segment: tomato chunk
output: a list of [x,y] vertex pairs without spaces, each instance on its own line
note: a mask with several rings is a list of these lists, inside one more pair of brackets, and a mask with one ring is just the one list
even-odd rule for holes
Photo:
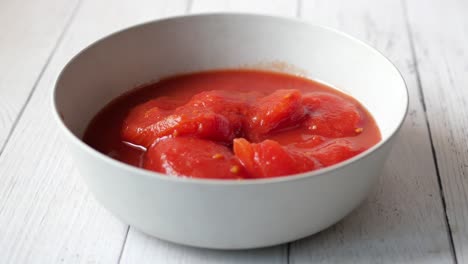
[[350,158],[357,155],[365,150],[364,148],[358,148],[354,147],[352,143],[345,139],[335,139],[337,140],[332,140],[321,145],[314,149],[312,152],[308,152],[311,156],[315,158],[324,166],[330,166]]
[[294,174],[309,171],[320,167],[314,157],[308,157],[302,153],[289,150],[273,140],[266,140],[260,143],[251,143],[241,137],[240,139],[235,139],[233,144],[234,152],[249,173],[257,178],[262,178]]
[[151,126],[150,128],[153,133],[153,138],[159,138],[170,135],[175,137],[178,136],[193,136],[198,138],[214,140],[215,141],[223,141],[228,142],[233,139],[235,135],[233,126],[225,116],[211,112],[204,113],[178,113],[171,115]]
[[169,138],[161,140],[151,146],[147,151],[144,160],[143,168],[171,175],[175,175],[199,178],[238,179],[243,178],[247,178],[248,174],[229,148],[220,144],[207,140],[188,137],[178,137],[174,138]]
[[190,136],[224,142],[231,142],[236,136],[241,136],[243,132],[244,116],[241,110],[245,109],[245,103],[241,100],[237,100],[233,97],[228,97],[226,92],[220,91],[208,91],[196,95],[186,104],[177,108],[170,114],[161,107],[160,104],[152,101],[139,106],[132,110],[124,122],[122,134],[123,139],[135,144],[142,145],[148,147],[156,140],[165,136]]
[[[191,114],[202,113],[207,111],[224,116],[228,121],[232,130],[232,134],[238,136],[242,136],[245,120],[245,113],[248,105],[246,100],[250,98],[255,98],[259,96],[257,92],[240,93],[236,94],[221,90],[216,90],[212,91],[202,92],[193,96],[191,100],[185,105],[176,110],[182,113],[193,113]],[[230,137],[225,140],[231,141],[233,138]]]
[[320,92],[310,93],[303,96],[303,103],[309,113],[304,123],[307,128],[314,134],[333,138],[354,136],[358,134],[362,131],[361,124],[363,119],[359,110],[355,104],[340,97],[332,94]]
[[149,146],[154,140],[153,133],[150,128],[153,125],[167,116],[170,112],[172,106],[172,101],[161,98],[154,99],[135,107],[131,110],[123,122],[121,134],[123,139],[132,143],[145,146]]
[[302,104],[302,94],[297,90],[292,89],[290,90],[278,90],[269,95],[259,99],[255,103],[252,107],[248,116],[248,122],[249,124],[247,133],[250,140],[255,141],[260,141],[264,135],[272,131],[288,127],[294,127],[305,115],[305,110]]
[[205,91],[194,95],[191,99],[186,105],[201,108],[208,109],[215,112],[229,114],[245,114],[245,111],[248,104],[253,102],[261,96],[261,93],[255,91],[247,92],[238,92],[234,93],[229,91],[221,90],[212,90],[210,91]]

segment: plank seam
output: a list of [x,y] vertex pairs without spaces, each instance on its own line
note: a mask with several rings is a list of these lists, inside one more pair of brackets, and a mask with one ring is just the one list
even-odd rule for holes
[[81,4],[81,0],[78,1],[64,27],[50,53],[45,62],[28,95],[12,125],[4,142],[0,149],[0,156],[2,155],[6,148],[19,122],[23,115],[25,110],[31,99],[38,85],[50,63],[52,59],[63,39],[70,26],[76,15]]
[[186,14],[190,13],[193,6],[193,0],[187,0],[187,6],[185,12]]
[[433,138],[428,116],[424,97],[425,98],[421,80],[419,67],[418,65],[414,41],[412,28],[409,21],[409,17],[407,9],[406,0],[401,0],[401,3],[407,31],[414,68],[419,95],[420,100],[424,111],[424,117],[429,137],[431,147],[431,151],[436,172],[438,185],[439,185],[439,192],[441,199],[442,205],[444,212],[445,224],[446,222],[448,236],[450,244],[451,253],[454,260],[454,263],[458,263],[458,260],[455,248],[452,230],[447,212],[447,207],[444,192],[444,190],[441,178],[438,162],[437,155],[434,145]]
[[296,9],[296,18],[301,18],[302,4],[302,0],[297,0]]
[[120,264],[121,262],[122,257],[123,255],[127,240],[128,240],[128,237],[130,229],[130,225],[127,225],[127,228],[126,233],[124,237],[122,246],[120,252],[118,259],[118,262],[116,263]]

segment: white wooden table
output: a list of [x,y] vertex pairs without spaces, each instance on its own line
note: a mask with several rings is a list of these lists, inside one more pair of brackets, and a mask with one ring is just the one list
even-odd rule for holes
[[[1,0],[0,5],[0,263],[292,263],[468,263],[468,1],[456,0],[331,0],[230,0],[144,0],[132,2],[125,0]],[[101,37],[122,28],[141,22],[174,15],[208,11],[234,11],[266,13],[294,17],[339,29],[368,42],[389,57],[398,67],[406,79],[411,99],[409,114],[377,188],[361,207],[336,225],[314,236],[295,242],[266,249],[228,252],[197,249],[171,244],[145,235],[123,223],[97,204],[79,176],[60,138],[51,116],[50,96],[57,75],[67,61],[82,48]]]

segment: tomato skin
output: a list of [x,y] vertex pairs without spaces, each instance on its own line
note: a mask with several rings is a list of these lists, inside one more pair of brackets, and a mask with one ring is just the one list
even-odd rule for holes
[[348,140],[344,139],[336,139],[327,142],[317,147],[311,151],[306,153],[319,161],[323,166],[327,167],[348,159],[357,155],[366,150],[365,149],[356,147]]
[[171,175],[200,178],[223,179],[234,179],[249,178],[249,175],[229,148],[211,141],[189,137],[177,137],[175,138],[165,138],[154,143],[146,152],[143,167],[147,169]]
[[153,132],[149,128],[164,118],[169,115],[169,104],[159,98],[148,101],[133,108],[129,113],[123,122],[121,133],[121,137],[126,141],[130,142],[134,144],[141,145],[147,147],[154,141]]
[[304,150],[302,151],[313,149],[318,146],[322,144],[328,140],[327,138],[321,136],[315,135],[314,135],[309,138],[305,140],[294,143],[289,145],[291,148],[299,150]]
[[149,147],[153,142],[159,138],[172,135],[175,136],[193,136],[199,138],[230,143],[236,136],[242,136],[243,131],[244,117],[243,111],[245,111],[246,103],[232,96],[229,98],[226,92],[220,91],[209,91],[197,94],[187,103],[171,111],[162,108],[168,103],[153,100],[138,106],[133,109],[124,121],[122,132],[122,138],[132,143]]
[[[258,96],[258,93],[252,92],[235,94],[220,90],[215,90],[213,91],[207,91],[194,95],[188,103],[178,108],[175,112],[182,114],[195,115],[202,115],[205,113],[210,113],[222,116],[226,119],[226,123],[229,127],[232,133],[223,132],[224,137],[216,139],[209,136],[198,135],[203,138],[218,140],[230,143],[235,138],[243,135],[245,115],[248,104],[246,100],[250,97],[254,98]],[[196,122],[203,123],[203,120],[195,120]]]
[[252,106],[248,114],[248,123],[247,134],[250,140],[257,142],[263,140],[268,133],[277,130],[288,127],[293,127],[303,119],[305,115],[305,110],[302,104],[302,96],[299,90],[289,89],[291,90],[278,90],[264,97],[258,99]]
[[233,146],[235,154],[248,172],[258,178],[263,178],[280,176],[284,175],[295,174],[312,170],[319,168],[320,166],[314,157],[309,157],[300,152],[289,150],[273,140],[266,140],[260,143],[251,143],[241,137],[240,139],[235,139]]
[[359,134],[360,125],[363,119],[359,110],[356,105],[338,96],[329,93],[319,92],[314,93],[308,93],[303,96],[303,103],[308,112],[308,116],[304,124],[310,131],[312,133],[323,136],[333,138],[354,136]]
[[182,113],[170,115],[149,127],[152,132],[153,141],[158,138],[166,136],[192,136],[203,139],[209,139],[215,141],[223,141],[228,142],[235,137],[235,130],[230,122],[225,116],[211,112],[207,112],[205,113]]

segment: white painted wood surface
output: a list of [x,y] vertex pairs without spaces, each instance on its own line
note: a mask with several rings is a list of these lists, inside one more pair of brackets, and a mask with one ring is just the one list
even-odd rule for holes
[[[0,0],[0,148],[0,155],[0,263],[297,263],[448,263],[468,261],[468,183],[466,179],[468,159],[466,148],[468,107],[465,103],[468,81],[468,16],[468,3],[454,0],[408,0],[404,1],[286,0],[219,0],[148,0],[133,2],[123,0],[25,1]],[[364,204],[341,222],[317,235],[290,244],[258,250],[228,252],[198,249],[175,245],[145,235],[124,224],[105,210],[94,200],[77,174],[51,119],[50,93],[58,73],[71,56],[93,41],[116,30],[144,21],[189,12],[194,12],[235,11],[282,15],[293,17],[299,15],[306,20],[340,29],[372,44],[392,59],[401,71],[407,82],[411,98],[410,112],[377,188]],[[438,180],[436,164],[440,172],[441,186]],[[433,140],[437,165],[432,152]],[[446,223],[446,212],[450,225]]]
[[447,213],[459,263],[468,263],[468,146],[467,142],[468,132],[468,1],[446,0],[414,1],[408,0],[406,4],[408,20],[417,60],[417,65],[425,100],[430,127],[447,207]]
[[0,1],[0,153],[29,95],[45,67],[60,37],[77,6],[78,0],[63,1],[59,0],[30,1],[25,0],[16,1]]

